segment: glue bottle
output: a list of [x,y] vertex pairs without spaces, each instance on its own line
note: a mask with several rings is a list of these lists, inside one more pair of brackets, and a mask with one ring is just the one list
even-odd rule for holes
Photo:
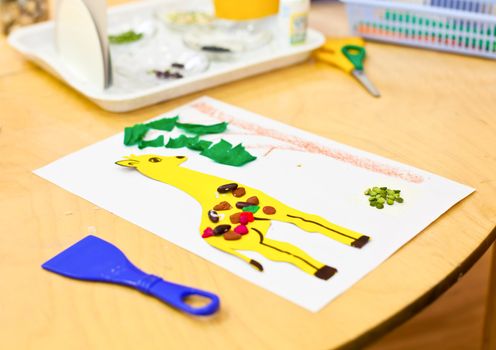
[[306,34],[308,22],[308,16],[310,5],[310,0],[280,0],[280,3],[278,19],[278,25],[281,37],[284,43],[292,45],[295,45],[304,43],[306,39]]

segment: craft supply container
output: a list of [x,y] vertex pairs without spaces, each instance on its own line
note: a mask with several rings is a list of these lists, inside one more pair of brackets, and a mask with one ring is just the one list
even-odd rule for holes
[[[211,62],[210,68],[203,73],[172,81],[161,82],[151,86],[135,86],[129,91],[119,90],[117,85],[102,91],[91,86],[67,69],[57,53],[54,40],[54,21],[48,21],[16,30],[11,33],[8,38],[9,44],[29,59],[60,79],[104,109],[115,112],[123,112],[132,110],[218,85],[287,66],[303,61],[309,57],[312,51],[321,46],[325,40],[324,35],[316,30],[308,29],[305,42],[299,45],[281,45],[277,39],[258,49],[245,53],[235,60],[230,60]],[[110,8],[108,12],[108,23],[124,23],[135,18],[148,19],[153,17],[163,6],[176,4],[177,0],[152,0],[148,1],[132,2]],[[164,24],[162,29],[167,31],[169,45],[177,45],[180,49],[185,48],[181,33],[170,29]],[[113,61],[115,67],[118,62]]]
[[367,39],[432,49],[496,59],[496,0],[412,0],[407,2],[376,0],[341,0],[346,6],[352,32]]

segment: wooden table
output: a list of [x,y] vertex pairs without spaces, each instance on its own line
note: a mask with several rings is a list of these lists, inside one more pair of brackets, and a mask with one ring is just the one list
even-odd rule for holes
[[[3,349],[202,349],[326,349],[338,347],[356,348],[370,342],[410,317],[435,299],[461,277],[488,248],[496,237],[496,69],[493,61],[381,44],[369,44],[366,71],[384,95],[379,99],[372,98],[349,76],[326,65],[308,62],[204,91],[129,113],[113,114],[102,110],[10,49],[2,38],[0,42],[0,228],[0,338]],[[318,313],[311,313],[93,205],[32,174],[32,170],[120,131],[126,126],[157,115],[205,94],[341,142],[430,171],[476,188],[477,192],[453,208],[361,281]],[[95,231],[101,237],[116,243],[142,268],[178,282],[217,292],[222,296],[222,309],[217,316],[206,320],[192,318],[171,310],[152,298],[141,297],[135,290],[69,280],[43,271],[40,264],[87,234]],[[329,35],[346,34],[345,14],[340,5],[317,5],[312,11],[312,24]]]

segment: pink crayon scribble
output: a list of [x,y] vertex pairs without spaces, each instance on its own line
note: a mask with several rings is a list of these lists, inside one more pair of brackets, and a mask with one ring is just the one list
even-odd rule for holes
[[275,149],[283,150],[298,151],[302,151],[300,148],[292,146],[278,146],[270,144],[257,144],[255,145],[246,145],[245,148],[248,149],[263,149],[268,150],[262,155],[265,157],[269,154]]
[[[248,131],[252,134],[271,138],[288,143],[296,147],[290,149],[315,154],[319,154],[371,171],[393,177],[397,177],[410,182],[416,183],[420,183],[424,181],[423,177],[417,174],[381,163],[372,160],[368,158],[357,156],[344,151],[330,148],[311,141],[308,141],[293,135],[288,135],[279,131],[262,127],[253,123],[238,119],[233,116],[226,113],[205,102],[200,101],[192,104],[191,107],[208,116],[219,121],[224,121],[228,122],[232,125]],[[274,149],[289,149],[286,147],[273,145],[267,146],[271,148],[265,155],[269,154]]]

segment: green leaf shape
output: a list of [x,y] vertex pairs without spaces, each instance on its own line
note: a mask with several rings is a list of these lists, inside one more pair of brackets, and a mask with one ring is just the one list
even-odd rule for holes
[[149,128],[157,130],[166,131],[172,131],[172,130],[175,126],[178,119],[178,116],[170,118],[164,118],[157,120],[151,122],[146,124]]
[[260,208],[259,206],[255,205],[250,205],[252,206],[247,206],[242,209],[243,212],[249,212],[256,213]]
[[236,166],[241,166],[256,159],[256,157],[247,152],[243,145],[239,144],[233,148],[231,144],[223,139],[222,138],[219,142],[207,149],[203,150],[200,154],[211,159],[216,162],[227,165]]
[[141,140],[138,144],[138,148],[141,149],[148,147],[163,147],[164,145],[164,137],[165,136],[161,135],[156,138],[152,140]]
[[176,127],[181,129],[189,133],[198,135],[215,134],[224,132],[227,128],[228,123],[222,122],[217,124],[209,125],[195,124],[191,124],[176,122]]
[[186,147],[189,149],[196,151],[202,151],[208,148],[209,148],[212,143],[211,141],[203,140],[199,140],[195,143],[192,143],[187,145]]
[[197,143],[199,139],[198,136],[192,137],[188,137],[184,135],[180,135],[179,137],[175,138],[170,138],[168,142],[165,146],[167,148],[175,148],[173,149],[179,148],[186,147],[189,145]]
[[147,132],[148,132],[149,128],[147,125],[143,124],[135,124],[134,126],[130,127],[126,127],[124,130],[124,145],[129,146],[135,145],[139,143],[143,139]]
[[128,30],[130,31],[125,32],[115,35],[110,35],[109,34],[108,39],[111,44],[125,44],[133,42],[140,40],[143,36],[143,33],[137,33],[132,30]]

